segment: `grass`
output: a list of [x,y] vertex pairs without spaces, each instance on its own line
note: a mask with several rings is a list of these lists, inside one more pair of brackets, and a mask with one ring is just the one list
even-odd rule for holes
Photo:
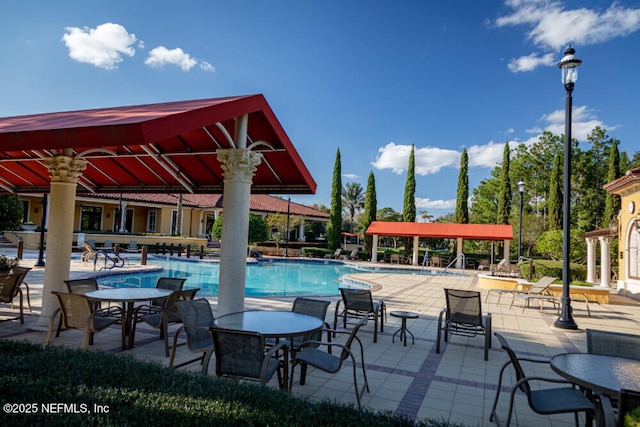
[[[338,425],[361,426],[454,426],[443,420],[416,421],[388,412],[375,412],[328,401],[314,402],[290,396],[280,391],[258,385],[239,383],[165,367],[157,363],[141,361],[127,355],[112,355],[96,351],[85,351],[55,346],[45,347],[20,341],[2,340],[0,344],[0,396],[3,406],[2,426],[38,426],[87,425],[116,426],[131,425],[248,426],[325,426]],[[60,413],[42,413],[53,410]],[[25,414],[28,409],[34,413]]]

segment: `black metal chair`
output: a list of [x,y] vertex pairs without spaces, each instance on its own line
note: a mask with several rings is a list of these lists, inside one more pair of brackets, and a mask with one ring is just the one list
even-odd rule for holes
[[[293,385],[295,366],[301,365],[300,385],[305,385],[307,366],[311,366],[325,372],[335,374],[341,370],[344,362],[350,360],[353,371],[353,379],[358,407],[360,408],[361,404],[361,398],[365,391],[369,391],[368,381],[367,381],[364,358],[364,352],[362,343],[357,336],[359,329],[367,322],[368,318],[363,316],[350,332],[342,331],[328,331],[331,332],[349,334],[344,344],[332,342],[308,341],[302,344],[301,349],[295,353],[292,363],[289,391]],[[364,378],[364,384],[362,388],[358,388],[357,376],[358,362],[362,370],[362,374]],[[359,361],[356,357],[356,354],[352,351],[352,347],[354,341],[358,342],[360,349],[360,354]],[[333,347],[341,348],[340,355],[332,355],[329,350]],[[328,350],[327,352],[320,349],[319,346],[326,346]]]
[[[574,413],[576,426],[579,425],[578,413],[585,412],[592,417],[595,413],[595,405],[583,392],[576,388],[574,384],[569,381],[562,379],[538,377],[527,377],[520,363],[522,361],[549,364],[549,359],[518,358],[502,335],[495,333],[503,348],[507,353],[510,359],[501,368],[494,402],[489,420],[500,424],[497,416],[496,409],[502,386],[503,375],[509,364],[514,367],[517,382],[513,385],[510,395],[510,400],[506,426],[510,426],[516,392],[520,390],[526,394],[530,408],[536,413],[545,415],[567,413]],[[531,389],[530,382],[538,383],[542,382],[569,385],[560,387],[540,389]]]
[[[265,385],[277,372],[279,385],[282,390],[287,390],[289,358],[289,350],[283,341],[267,350],[264,338],[260,333],[215,328],[211,328],[213,339],[215,356],[216,376],[221,377],[239,378],[259,381],[261,385]],[[277,356],[282,355],[282,360]]]
[[640,335],[635,335],[623,333],[591,329],[586,329],[587,341],[587,353],[623,357],[640,360]]
[[[371,290],[340,288],[342,300],[337,301],[334,316],[333,330],[337,330],[338,318],[342,316],[343,322],[343,328],[347,328],[348,318],[355,318],[358,324],[362,317],[374,320],[374,337],[373,342],[377,344],[378,326],[380,324],[380,332],[384,332],[384,321],[386,314],[386,306],[383,300],[373,301]],[[344,308],[340,312],[340,305],[342,301]]]
[[483,316],[481,305],[481,296],[480,292],[454,289],[445,289],[446,303],[446,307],[439,313],[436,346],[436,353],[440,353],[440,346],[442,331],[444,329],[444,341],[448,342],[449,334],[473,337],[479,335],[485,335],[484,350],[484,360],[488,361],[488,352],[492,345],[491,338],[491,321],[492,317],[490,312]]
[[[209,303],[204,297],[196,300],[176,301],[176,306],[182,320],[182,324],[174,335],[169,366],[178,368],[200,360],[203,367],[203,373],[207,374],[209,361],[213,351],[213,338],[210,330],[214,325],[214,317]],[[174,365],[175,356],[177,347],[184,344],[178,344],[178,339],[183,330],[185,333],[185,345],[190,352],[195,353],[201,353],[199,357]]]

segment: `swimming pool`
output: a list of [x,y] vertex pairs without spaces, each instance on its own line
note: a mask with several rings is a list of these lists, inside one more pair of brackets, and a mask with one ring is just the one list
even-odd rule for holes
[[[418,271],[394,270],[379,268],[364,270],[353,265],[327,261],[277,260],[248,264],[247,269],[245,295],[250,297],[315,295],[320,296],[338,295],[342,276],[353,273],[375,272],[418,273]],[[155,287],[159,277],[175,277],[186,278],[185,289],[200,288],[198,295],[207,296],[214,296],[218,294],[219,264],[209,262],[183,261],[154,258],[149,260],[149,264],[162,266],[165,271],[158,272],[127,274],[101,277],[97,279],[101,286],[120,287]]]

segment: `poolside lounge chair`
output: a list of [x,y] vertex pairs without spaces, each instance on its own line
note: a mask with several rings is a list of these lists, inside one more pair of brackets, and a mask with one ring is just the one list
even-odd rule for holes
[[354,248],[349,255],[340,255],[340,259],[345,260],[358,260],[358,255],[357,257],[358,252],[358,248]]
[[[94,333],[101,331],[114,324],[121,322],[121,318],[97,316],[94,311],[94,307],[84,295],[71,293],[53,292],[56,296],[59,304],[59,308],[55,310],[50,319],[48,331],[45,341],[45,346],[50,343],[53,327],[55,320],[58,315],[62,316],[63,322],[66,329],[79,329],[84,331],[81,348],[85,349],[88,343],[92,346]],[[59,336],[59,330],[56,336]]]
[[[549,359],[518,358],[503,336],[497,333],[495,335],[500,342],[503,349],[507,352],[509,359],[502,367],[500,371],[496,394],[489,421],[494,421],[499,425],[496,409],[501,390],[504,371],[510,365],[514,366],[517,382],[513,385],[510,396],[509,409],[505,426],[510,426],[516,392],[520,390],[526,394],[529,406],[535,413],[547,415],[553,414],[574,413],[576,427],[579,425],[578,412],[584,412],[594,415],[595,405],[585,394],[569,381],[555,378],[533,377],[527,377],[520,363],[522,361],[549,364]],[[552,383],[570,385],[561,387],[532,390],[530,383],[538,383]]]
[[460,335],[470,337],[481,335],[485,335],[484,350],[484,360],[488,361],[488,352],[492,345],[491,340],[492,317],[490,312],[483,316],[481,306],[481,299],[480,292],[452,289],[445,288],[446,307],[439,313],[436,344],[436,353],[440,353],[440,345],[442,330],[444,330],[444,341],[448,342],[449,334]]
[[[213,338],[210,330],[214,324],[214,319],[210,304],[204,297],[196,300],[184,300],[176,302],[176,306],[182,320],[182,326],[176,330],[174,335],[169,366],[177,368],[198,361],[203,365],[202,371],[205,375],[208,370],[208,366],[210,358],[213,353]],[[185,361],[174,366],[175,357],[177,346],[185,345],[190,352],[195,353],[201,353],[199,357]],[[178,344],[178,339],[183,330],[185,333],[185,344]]]
[[[293,385],[295,366],[301,365],[300,385],[304,385],[306,381],[306,374],[307,366],[311,366],[325,372],[334,374],[340,371],[345,361],[348,359],[353,370],[353,378],[358,408],[361,408],[361,397],[365,391],[369,392],[369,388],[366,375],[363,346],[360,340],[357,336],[359,329],[369,320],[364,316],[349,333],[349,336],[344,344],[333,342],[308,341],[302,344],[301,350],[295,354],[292,363],[291,373],[289,387],[290,392]],[[358,364],[360,365],[364,379],[364,383],[362,388],[358,388],[357,375]],[[352,351],[352,347],[354,340],[358,342],[360,349],[360,356],[358,361],[356,358],[356,354]],[[339,355],[332,355],[331,347],[336,347],[342,350]],[[328,333],[348,333],[345,331],[327,330]],[[327,346],[328,352],[319,349],[320,346]]]
[[[82,262],[86,264],[92,261],[95,263],[97,254],[95,250],[89,243],[85,242],[83,245],[83,251],[81,257]],[[95,246],[95,241],[94,244]]]
[[13,301],[17,295],[20,297],[19,302],[19,315],[16,317],[7,318],[2,321],[20,319],[21,324],[24,324],[23,301],[23,296],[22,291],[20,288],[21,282],[23,275],[18,273],[10,274],[4,274],[0,275],[0,302],[11,304],[13,307]]
[[335,259],[339,259],[341,254],[342,249],[341,248],[337,248],[334,252],[333,254],[325,254],[325,258]]
[[[506,294],[512,294],[510,295],[521,294],[529,294],[529,288],[535,286],[537,288],[542,288],[542,290],[546,290],[548,286],[552,284],[558,278],[550,276],[544,276],[536,282],[529,282],[523,279],[519,279],[513,289],[503,289],[499,288],[489,289],[485,298],[485,302],[487,302],[490,295],[493,294],[498,294],[498,300],[495,304],[499,304],[502,296]],[[530,287],[526,289],[523,287],[526,285]]]
[[[384,330],[384,320],[386,313],[386,304],[381,300],[374,302],[372,296],[371,290],[367,289],[356,289],[340,288],[342,300],[337,301],[334,316],[334,325],[333,330],[337,329],[338,318],[343,317],[343,327],[347,328],[348,318],[355,318],[359,321],[363,316],[374,320],[374,335],[373,342],[377,344],[378,325],[379,323],[381,334]],[[342,301],[344,308],[340,312],[340,305]]]

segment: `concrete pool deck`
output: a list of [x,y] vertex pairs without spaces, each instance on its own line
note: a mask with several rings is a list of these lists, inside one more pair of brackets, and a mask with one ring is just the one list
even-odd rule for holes
[[[378,343],[373,343],[373,322],[369,322],[359,334],[365,348],[365,360],[370,391],[363,396],[363,406],[373,410],[390,410],[415,419],[443,419],[469,426],[490,425],[489,415],[495,394],[499,369],[507,359],[506,353],[499,348],[495,337],[487,363],[483,359],[483,337],[452,336],[449,343],[443,345],[440,355],[435,352],[435,344],[438,314],[445,305],[443,288],[479,290],[482,294],[483,312],[492,312],[493,331],[503,334],[520,356],[548,357],[560,353],[586,351],[586,328],[640,334],[640,302],[612,294],[608,305],[591,305],[591,318],[579,303],[574,308],[574,318],[579,327],[578,332],[553,328],[557,313],[549,306],[543,310],[533,307],[523,312],[521,305],[509,310],[510,298],[505,298],[496,306],[494,296],[485,304],[486,290],[480,289],[476,275],[454,276],[384,273],[366,273],[366,280],[381,287],[374,292],[374,298],[384,300],[388,311],[411,311],[418,314],[420,318],[407,320],[407,327],[415,336],[415,343],[404,346],[397,341],[392,344],[392,335],[400,326],[401,319],[389,316],[385,320],[384,332],[378,335]],[[296,379],[292,395],[316,399],[324,399],[355,403],[351,370],[346,368],[334,376],[310,368],[306,385],[300,386]],[[44,343],[46,331],[36,330],[42,295],[43,269],[35,267],[27,277],[30,289],[33,312],[25,311],[25,325],[17,321],[3,322],[0,327],[0,339],[21,339],[36,343]],[[139,325],[136,335],[136,346],[127,353],[144,360],[152,360],[168,365],[158,331],[143,324]],[[513,422],[519,426],[574,425],[573,415],[541,416],[530,410],[524,396],[517,396]],[[120,355],[120,328],[116,326],[96,335],[95,344],[89,348]],[[294,297],[286,298],[246,298],[245,309],[290,309]],[[52,340],[52,344],[79,348],[82,337],[81,331],[67,331]],[[75,278],[93,274],[93,265],[84,265],[78,261],[72,261],[70,277]],[[505,387],[501,394],[498,410],[503,419],[507,415],[509,387]],[[556,377],[547,366],[527,367],[528,374]],[[177,363],[193,356],[183,346],[177,350]],[[339,297],[323,298],[332,302],[326,320],[333,323],[335,304]],[[0,318],[17,313],[7,303],[0,306]],[[20,265],[31,266],[37,261],[26,254]],[[217,297],[208,297],[215,315],[217,308]],[[197,371],[200,366],[193,364],[181,369]],[[132,258],[130,270],[141,268]],[[508,379],[505,384],[513,384],[514,379]],[[175,325],[169,330],[172,338]]]

